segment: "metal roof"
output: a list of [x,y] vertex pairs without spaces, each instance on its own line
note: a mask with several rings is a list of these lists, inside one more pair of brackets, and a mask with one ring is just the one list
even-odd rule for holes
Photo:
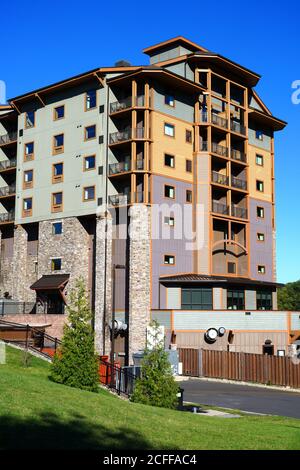
[[54,274],[52,275],[44,275],[38,280],[29,287],[33,290],[58,290],[65,286],[65,285],[68,281],[70,276],[69,274]]

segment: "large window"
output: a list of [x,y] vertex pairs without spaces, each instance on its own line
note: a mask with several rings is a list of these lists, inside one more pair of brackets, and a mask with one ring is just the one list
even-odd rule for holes
[[182,291],[182,303],[181,308],[184,310],[213,310],[213,301],[212,288],[187,288],[189,289],[184,288]]
[[257,291],[257,310],[272,310],[273,306],[272,301],[272,292],[268,291]]
[[237,289],[233,290],[229,289],[228,291],[227,289],[227,309],[234,310],[244,310],[245,308],[245,294],[243,290],[239,290]]

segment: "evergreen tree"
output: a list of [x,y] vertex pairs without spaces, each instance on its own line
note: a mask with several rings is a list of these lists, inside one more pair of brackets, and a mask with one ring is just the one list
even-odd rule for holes
[[97,357],[94,350],[94,334],[91,323],[92,316],[85,290],[83,279],[78,279],[75,287],[70,294],[70,303],[67,307],[68,315],[68,323],[64,325],[64,330],[61,347],[58,350],[53,360],[50,377],[53,381],[73,387],[79,388],[91,391],[98,391],[99,378],[98,373],[98,364]]
[[148,405],[169,408],[176,408],[178,401],[177,395],[178,391],[178,387],[175,381],[167,354],[164,349],[164,339],[159,338],[160,335],[159,326],[155,321],[151,323],[153,334],[149,345],[148,342],[141,364],[141,377],[137,379],[133,393],[131,397],[132,401]]

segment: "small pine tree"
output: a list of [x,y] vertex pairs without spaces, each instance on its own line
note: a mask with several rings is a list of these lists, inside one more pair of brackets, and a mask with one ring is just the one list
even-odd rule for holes
[[148,343],[141,364],[141,377],[137,379],[133,393],[131,397],[132,401],[144,404],[161,407],[175,409],[178,403],[177,392],[178,394],[178,387],[172,374],[172,371],[168,356],[164,349],[164,339],[159,339],[160,333],[158,322],[152,322],[150,326],[153,332],[150,344]]
[[53,360],[50,376],[51,380],[69,386],[91,391],[98,391],[99,378],[98,375],[98,364],[94,349],[94,335],[91,323],[92,316],[85,290],[83,278],[76,281],[75,287],[70,294],[70,304],[67,308],[68,314],[68,324],[64,324],[64,330],[61,347],[59,349]]

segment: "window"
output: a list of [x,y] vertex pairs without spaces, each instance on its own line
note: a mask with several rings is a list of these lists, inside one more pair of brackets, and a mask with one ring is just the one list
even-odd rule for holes
[[24,161],[30,161],[34,159],[34,142],[27,142],[29,143],[25,143],[24,150]]
[[234,262],[228,262],[227,265],[227,272],[230,274],[236,274],[236,263]]
[[256,190],[260,192],[264,192],[264,182],[259,180],[256,180]]
[[165,166],[167,166],[173,168],[175,167],[175,157],[171,155],[167,154],[165,154],[164,157],[164,162]]
[[262,207],[257,207],[257,217],[260,218],[264,218],[264,208]]
[[24,171],[23,182],[23,189],[28,189],[33,187],[33,170],[31,169],[29,170]]
[[188,143],[192,143],[192,131],[190,130],[186,130],[186,142]]
[[60,258],[55,258],[51,260],[51,269],[52,271],[56,271],[61,270],[62,264],[62,259]]
[[164,217],[164,224],[169,226],[174,227],[175,223],[175,221],[174,217]]
[[56,120],[63,119],[65,116],[65,106],[63,105],[59,106],[54,108],[54,120]]
[[53,154],[59,154],[64,152],[64,134],[58,134],[53,137]]
[[52,212],[60,212],[62,211],[63,201],[63,194],[62,192],[52,193]]
[[262,155],[256,154],[256,165],[261,166],[265,165],[264,164],[264,157]]
[[30,111],[25,113],[25,127],[26,129],[31,128],[35,126],[35,113],[34,111]]
[[266,269],[264,265],[259,265],[258,264],[257,269],[258,274],[264,274],[266,273]]
[[243,290],[238,290],[228,289],[227,292],[227,309],[232,310],[244,310],[245,308],[245,294]]
[[62,234],[63,230],[62,229],[62,222],[55,222],[53,223],[52,224],[52,234],[54,235],[58,235]]
[[96,161],[96,157],[95,155],[92,155],[84,157],[84,168],[83,166],[84,171],[88,171],[94,169],[95,169]]
[[96,90],[91,90],[87,92],[85,96],[85,110],[88,110],[96,108],[97,104],[97,99]]
[[266,241],[265,240],[265,234],[263,233],[257,233],[257,241],[262,242]]
[[84,136],[84,140],[91,140],[96,138],[96,125],[93,125],[85,127]]
[[175,256],[173,255],[164,255],[164,264],[167,265],[175,265]]
[[273,308],[272,296],[272,292],[268,291],[257,291],[257,296],[256,294],[257,300],[257,310],[272,310]]
[[190,288],[188,289],[182,289],[182,295],[181,308],[185,310],[213,310],[213,299],[212,288]]
[[186,190],[186,202],[188,203],[192,203],[192,191],[190,190]]
[[32,198],[24,198],[23,201],[23,206],[22,215],[23,217],[27,217],[32,215]]
[[83,200],[86,201],[94,200],[95,198],[95,186],[84,187],[83,198]]
[[257,140],[263,141],[263,131],[259,130],[256,130],[255,132],[255,136]]
[[64,163],[60,162],[52,165],[52,183],[58,183],[63,181],[63,164]]
[[186,172],[187,172],[191,173],[192,171],[192,161],[188,159],[186,161]]
[[164,131],[165,135],[172,137],[175,137],[175,126],[171,124],[165,123],[164,126]]
[[165,185],[164,188],[164,197],[168,198],[175,199],[175,187],[169,185]]
[[172,107],[175,107],[175,101],[174,96],[170,94],[166,94],[165,97],[165,104]]

